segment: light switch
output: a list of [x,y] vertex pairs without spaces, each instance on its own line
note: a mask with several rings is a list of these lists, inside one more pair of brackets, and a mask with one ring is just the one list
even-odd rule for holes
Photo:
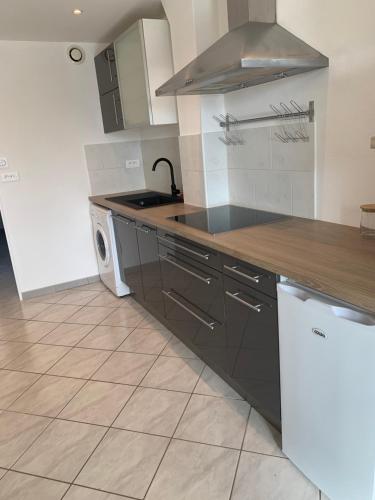
[[3,183],[12,182],[18,182],[19,180],[19,176],[18,172],[14,171],[12,172],[2,173],[1,176],[1,180]]
[[3,157],[0,157],[0,168],[7,168],[8,166],[8,162],[7,158]]
[[126,160],[126,168],[136,168],[140,167],[140,161],[139,159],[135,159],[133,160]]

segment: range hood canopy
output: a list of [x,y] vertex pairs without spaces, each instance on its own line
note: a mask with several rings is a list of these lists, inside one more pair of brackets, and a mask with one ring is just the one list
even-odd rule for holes
[[329,59],[276,23],[276,0],[227,0],[228,8],[229,32],[222,37],[210,47],[176,74],[156,91],[157,96],[174,95],[221,94],[244,88],[257,85],[329,66]]

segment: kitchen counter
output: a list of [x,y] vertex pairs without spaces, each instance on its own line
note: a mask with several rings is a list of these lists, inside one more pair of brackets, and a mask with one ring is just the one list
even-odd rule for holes
[[290,217],[275,222],[212,235],[168,219],[170,216],[202,211],[202,207],[196,207],[181,203],[145,209],[137,210],[107,201],[106,197],[131,193],[119,193],[102,196],[94,196],[89,198],[91,202],[106,207],[124,215],[158,227],[258,266],[277,274],[285,276],[302,284],[375,314],[375,240],[366,240],[361,238],[359,229],[353,227],[315,220]]

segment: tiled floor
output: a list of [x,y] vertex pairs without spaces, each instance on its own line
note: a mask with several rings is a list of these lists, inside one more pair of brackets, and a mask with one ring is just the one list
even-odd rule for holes
[[130,298],[116,299],[99,283],[22,302],[18,301],[10,270],[0,264],[0,500],[114,500],[118,499],[179,500],[319,500],[320,492],[297,471],[283,455],[279,447],[280,435],[262,417],[159,323],[155,321]]

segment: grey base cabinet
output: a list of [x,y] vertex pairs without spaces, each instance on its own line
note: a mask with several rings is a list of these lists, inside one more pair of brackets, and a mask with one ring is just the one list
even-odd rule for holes
[[281,428],[278,324],[276,290],[277,277],[271,273],[199,245],[186,239],[127,218],[116,216],[114,220],[116,239],[123,279],[133,291],[135,299],[162,322],[180,339],[247,400],[266,418],[277,427]]

